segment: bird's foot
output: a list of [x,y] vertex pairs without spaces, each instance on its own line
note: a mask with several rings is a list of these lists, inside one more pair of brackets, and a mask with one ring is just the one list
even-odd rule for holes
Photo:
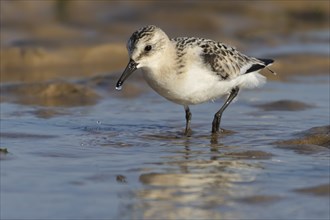
[[212,134],[222,134],[227,132],[227,130],[220,128],[215,128],[217,129],[212,128]]
[[185,129],[184,135],[188,137],[190,137],[192,135],[192,131],[189,127],[189,129]]
[[212,123],[212,134],[221,133],[224,131],[222,130],[224,129],[220,128],[220,122],[219,118],[215,118]]

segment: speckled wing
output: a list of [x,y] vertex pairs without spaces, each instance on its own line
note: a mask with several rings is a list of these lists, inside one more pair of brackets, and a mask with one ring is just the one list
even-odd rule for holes
[[178,37],[171,40],[175,42],[177,53],[177,65],[179,70],[178,73],[180,74],[183,67],[185,63],[183,58],[185,54],[188,47],[199,47],[203,50],[200,55],[202,59],[208,68],[222,79],[222,80],[231,79],[243,74],[257,71],[265,67],[273,62],[273,60],[263,59],[259,59],[247,56],[243,54],[238,51],[233,47],[209,39],[190,37]]
[[248,73],[257,71],[264,68],[268,65],[274,61],[266,59],[259,59],[247,56],[241,53],[234,48],[226,45],[222,43],[216,42],[210,40],[206,40],[200,42],[199,46],[203,49],[201,56],[203,60],[215,74],[219,75],[223,81],[224,80],[234,78],[240,75]]

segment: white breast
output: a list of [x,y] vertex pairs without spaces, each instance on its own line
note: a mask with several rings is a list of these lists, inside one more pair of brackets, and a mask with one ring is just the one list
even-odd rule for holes
[[162,96],[169,100],[178,104],[185,105],[197,104],[216,99],[228,93],[231,88],[229,83],[221,81],[219,77],[202,66],[194,64],[195,65],[190,65],[186,72],[179,74],[173,71],[174,70],[164,73],[164,71],[161,77],[158,70],[156,74],[150,70],[144,70],[144,76],[148,84],[158,93]]

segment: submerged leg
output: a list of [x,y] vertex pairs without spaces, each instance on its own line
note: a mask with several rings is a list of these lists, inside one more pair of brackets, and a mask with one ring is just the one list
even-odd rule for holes
[[189,106],[184,105],[186,106],[184,106],[185,111],[186,125],[185,131],[185,135],[189,135],[187,134],[191,131],[190,127],[190,124],[192,116],[192,115],[190,111]]
[[240,88],[236,87],[234,88],[233,88],[229,96],[224,104],[220,109],[214,116],[214,119],[212,123],[212,133],[215,133],[219,131],[220,125],[222,114],[224,111],[232,101],[237,95],[239,91],[239,89]]

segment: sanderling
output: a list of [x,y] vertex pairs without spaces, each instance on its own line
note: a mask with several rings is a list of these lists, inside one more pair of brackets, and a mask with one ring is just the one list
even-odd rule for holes
[[221,118],[223,112],[237,95],[241,88],[252,88],[257,87],[265,83],[266,78],[258,73],[260,69],[267,68],[274,60],[256,58],[245,55],[236,50],[235,48],[222,43],[207,39],[192,37],[181,37],[170,39],[163,30],[153,25],[148,25],[134,32],[127,43],[127,47],[130,59],[127,66],[116,85],[116,89],[120,90],[125,80],[137,69],[141,68],[145,79],[150,86],[160,95],[173,102],[184,106],[186,119],[185,135],[190,134],[190,124],[192,115],[189,108],[189,105],[197,104],[212,100],[228,95],[227,99],[219,111],[215,113],[212,125],[212,133],[216,133],[219,131]]

